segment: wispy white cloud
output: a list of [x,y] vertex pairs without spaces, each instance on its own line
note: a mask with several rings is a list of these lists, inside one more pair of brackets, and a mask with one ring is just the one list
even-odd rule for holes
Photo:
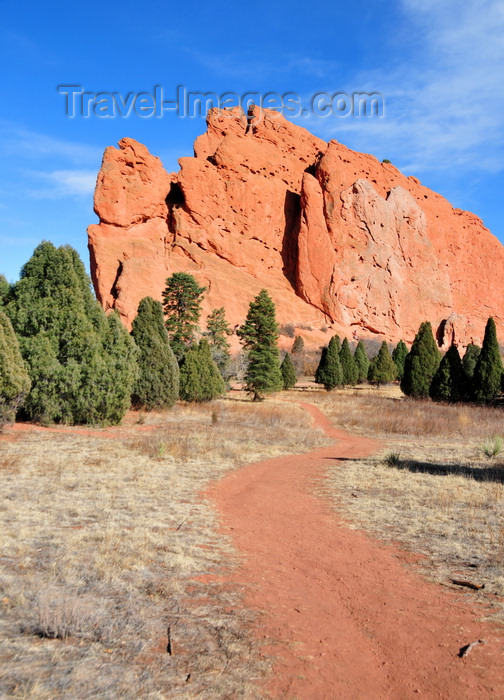
[[14,156],[18,158],[35,160],[49,157],[56,158],[61,158],[74,163],[93,163],[100,160],[102,153],[102,149],[96,147],[61,139],[55,138],[46,134],[32,131],[27,129],[12,122],[1,120],[0,125],[0,153],[4,156]]
[[39,179],[41,184],[30,188],[30,194],[37,199],[53,199],[71,196],[89,196],[93,194],[96,183],[97,174],[96,171],[79,170],[57,170],[49,172],[40,172],[32,171],[31,174],[35,179]]

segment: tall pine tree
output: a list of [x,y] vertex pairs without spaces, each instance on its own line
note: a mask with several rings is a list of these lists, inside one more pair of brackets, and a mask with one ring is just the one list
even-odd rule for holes
[[213,310],[207,318],[207,331],[203,334],[207,337],[212,357],[224,379],[229,378],[228,370],[230,359],[230,344],[227,338],[232,335],[232,331],[226,319],[224,306]]
[[134,407],[148,410],[169,408],[174,405],[178,397],[179,385],[179,369],[177,361],[170,345],[168,335],[164,324],[162,304],[150,297],[146,297],[140,301],[137,315],[133,322],[131,334],[139,350],[138,365],[138,376],[133,387],[132,402]]
[[165,323],[171,346],[179,362],[188,347],[194,342],[201,312],[201,306],[202,296],[206,289],[205,287],[200,287],[194,277],[188,273],[182,272],[177,272],[167,279],[163,297],[164,312],[166,318]]
[[247,317],[244,324],[238,329],[238,335],[248,353],[248,365],[245,377],[245,389],[252,395],[254,400],[261,400],[265,395],[282,389],[283,381],[280,369],[279,356],[277,344],[279,329],[275,315],[275,305],[264,288],[259,294],[249,305]]
[[482,403],[488,403],[494,400],[501,389],[501,385],[503,369],[496,332],[496,328],[494,319],[490,317],[487,322],[485,332],[482,348],[475,367],[472,379],[472,394],[475,401]]
[[411,348],[405,360],[403,377],[401,381],[401,389],[406,395],[418,398],[425,398],[429,396],[429,390],[431,382],[440,364],[441,355],[434,339],[430,322],[422,322]]

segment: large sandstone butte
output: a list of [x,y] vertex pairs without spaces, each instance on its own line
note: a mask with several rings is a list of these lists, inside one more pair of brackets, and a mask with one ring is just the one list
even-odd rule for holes
[[330,333],[391,340],[412,340],[421,321],[429,319],[437,331],[439,343],[481,341],[487,317],[493,315],[501,329],[504,321],[504,248],[474,214],[453,208],[442,196],[422,186],[417,178],[404,176],[393,165],[380,162],[373,156],[352,151],[336,141],[325,142],[267,109],[250,129],[238,111],[212,110],[207,117],[207,131],[194,142],[194,156],[179,159],[180,172],[169,174],[145,146],[128,137],[106,149],[95,192],[95,211],[101,222],[88,228],[91,270],[96,293],[105,310],[116,308],[127,326],[131,325],[141,298],[148,295],[160,300],[168,276],[177,271],[188,271],[207,289],[204,313],[223,305],[232,324],[243,322],[250,300],[265,287],[276,302],[278,322],[291,325],[311,343],[327,342]]

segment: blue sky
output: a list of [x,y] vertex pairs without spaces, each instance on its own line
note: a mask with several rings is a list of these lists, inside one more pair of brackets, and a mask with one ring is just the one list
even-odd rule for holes
[[86,226],[96,221],[92,205],[94,184],[104,149],[126,135],[140,141],[161,158],[167,170],[178,170],[177,158],[192,154],[192,142],[205,128],[204,118],[180,118],[174,113],[148,119],[131,114],[128,118],[66,117],[64,95],[58,93],[57,85],[79,85],[92,93],[152,92],[154,85],[162,86],[166,99],[173,99],[179,84],[191,91],[242,94],[246,92],[296,92],[307,105],[314,93],[377,91],[385,98],[385,116],[380,119],[305,116],[295,120],[323,139],[335,138],[353,149],[389,159],[406,174],[413,174],[446,197],[454,206],[475,212],[503,243],[504,137],[504,4],[499,0],[419,0],[289,1],[221,2],[121,1],[10,3],[3,1],[0,34],[1,97],[0,105],[0,272],[13,282],[36,245],[43,239],[74,245],[88,266]]

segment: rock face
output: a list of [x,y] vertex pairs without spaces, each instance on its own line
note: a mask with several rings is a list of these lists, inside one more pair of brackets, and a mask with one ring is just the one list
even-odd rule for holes
[[101,222],[88,228],[92,278],[98,298],[105,309],[117,308],[125,324],[130,327],[141,298],[148,295],[160,300],[168,276],[177,271],[191,272],[207,289],[203,315],[222,305],[232,325],[243,322],[251,299],[265,287],[276,302],[278,322],[291,325],[312,344],[326,343],[331,334],[411,341],[422,320],[430,320],[441,344],[481,342],[486,321],[491,314],[501,328],[504,322],[504,248],[475,215],[453,208],[443,197],[422,186],[416,178],[403,176],[393,165],[381,163],[371,155],[355,153],[336,141],[324,142],[274,112],[266,111],[246,134],[246,123],[237,110],[210,111],[207,130],[194,144],[195,157],[179,159],[180,171],[169,175],[143,145],[127,138],[106,149],[95,192],[95,210]]

